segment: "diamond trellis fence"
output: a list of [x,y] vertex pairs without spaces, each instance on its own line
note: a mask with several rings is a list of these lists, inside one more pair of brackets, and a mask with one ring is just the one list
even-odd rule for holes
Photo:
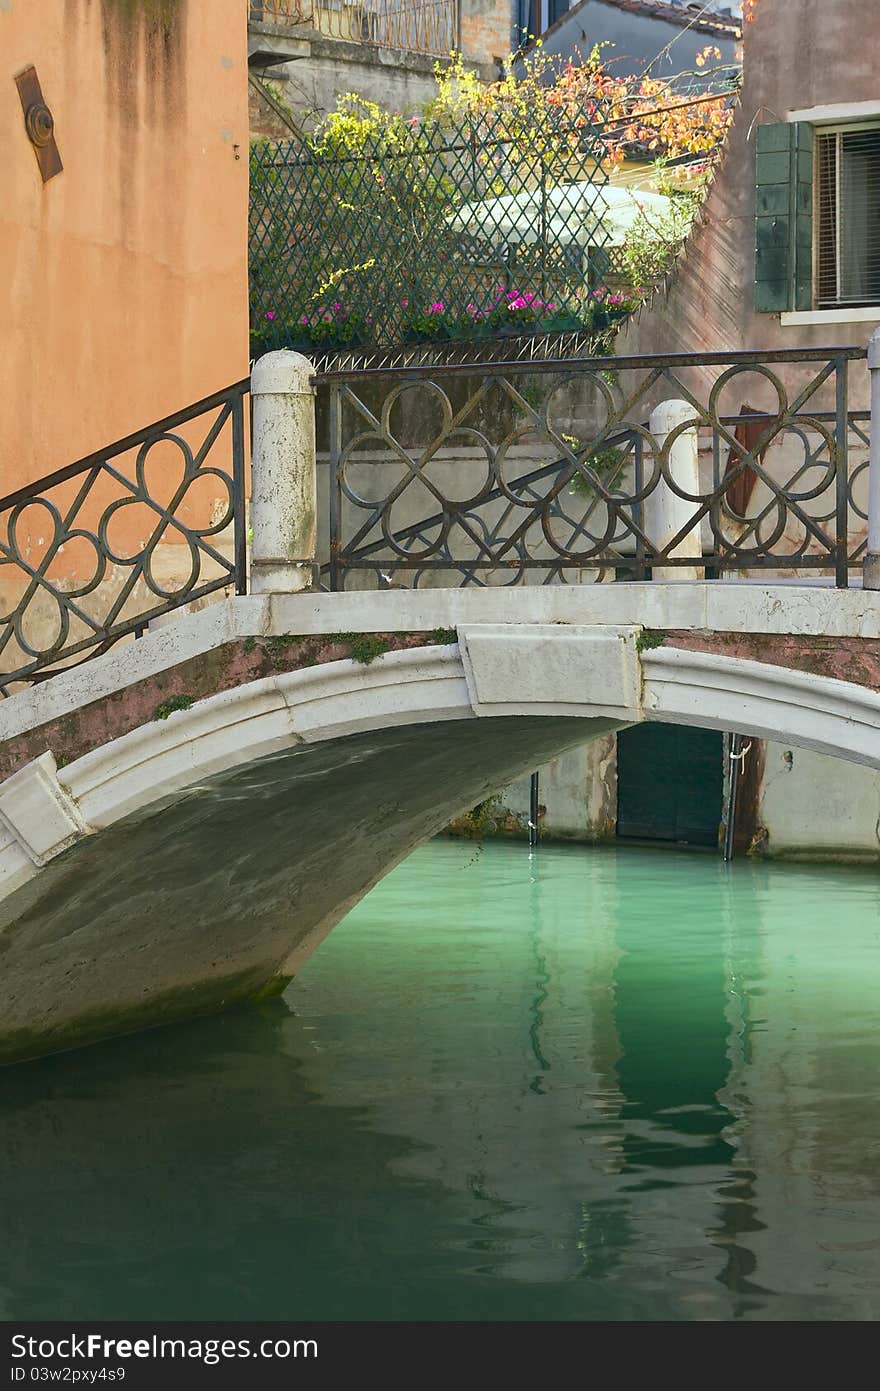
[[[830,577],[841,588],[865,558],[869,412],[848,409],[848,370],[862,349],[813,350],[517,363],[325,373],[315,379],[328,396],[324,428],[329,447],[329,558],[322,572],[329,589],[577,582],[624,579],[712,577]],[[699,477],[683,483],[671,451],[680,439],[690,439]],[[670,399],[683,404],[681,420],[668,435],[652,422],[652,407]],[[673,534],[657,523],[672,498]]]
[[619,202],[609,194],[603,115],[575,119],[563,108],[495,110],[469,114],[454,124],[413,118],[374,138],[336,136],[307,143],[260,141],[251,149],[250,254],[252,349],[255,356],[282,345],[315,354],[425,343],[470,342],[538,333],[602,331],[622,312],[619,271]]

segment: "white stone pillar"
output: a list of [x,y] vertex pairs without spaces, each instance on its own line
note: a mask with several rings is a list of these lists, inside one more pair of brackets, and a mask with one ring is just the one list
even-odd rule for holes
[[875,590],[880,589],[880,329],[876,329],[870,338],[867,351],[867,358],[870,380],[870,446],[868,476],[868,516],[867,551],[863,565],[863,588]]
[[251,393],[253,406],[251,519],[252,535],[250,586],[251,593],[287,593],[305,591],[314,585],[317,533],[316,463],[314,389],[311,384],[312,364],[300,353],[284,350],[268,353],[255,363],[251,377]]
[[[644,503],[645,531],[654,548],[662,551],[699,510],[699,504],[681,497],[670,488],[662,475]],[[696,427],[678,433],[668,452],[668,474],[683,491],[693,496],[700,494],[699,471],[698,434]],[[649,428],[659,454],[671,432],[685,422],[694,418],[694,407],[682,400],[669,400],[659,404],[651,414]],[[697,566],[675,567],[659,565],[652,569],[652,579],[665,582],[704,579],[704,569]],[[668,552],[672,556],[701,557],[700,523],[698,523]]]

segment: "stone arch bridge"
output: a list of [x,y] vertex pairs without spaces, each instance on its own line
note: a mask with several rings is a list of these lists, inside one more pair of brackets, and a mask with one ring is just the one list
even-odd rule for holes
[[[686,485],[674,466],[689,427],[679,401],[657,443],[654,488],[662,500],[654,519],[655,578],[640,582],[322,592],[314,587],[316,512],[314,429],[301,365],[275,361],[254,375],[251,589],[192,612],[160,604],[149,619],[90,618],[81,596],[100,589],[98,582],[52,590],[66,622],[93,623],[93,635],[50,646],[49,659],[77,656],[89,641],[99,644],[92,660],[58,670],[0,702],[0,1063],[27,1058],[278,993],[349,908],[414,847],[503,784],[592,737],[646,720],[754,734],[880,768],[880,591],[779,582],[722,583],[694,577],[701,553],[688,548],[697,479]],[[4,500],[20,530],[25,509],[62,487],[80,488],[67,512],[55,506],[56,540],[109,549],[106,524],[89,534],[78,520],[82,500],[108,459],[138,450],[126,503],[155,510],[157,536],[178,522],[173,503],[156,504],[145,481],[145,455],[155,440],[179,442],[196,409],[44,481],[40,492]],[[190,554],[209,553],[220,578],[182,587],[185,598],[220,590],[241,573],[212,546],[227,517],[183,532]],[[242,445],[241,392],[210,399],[218,421],[199,450],[186,444],[184,492],[231,417],[233,446]],[[39,565],[15,553],[29,580],[11,629],[24,652],[34,654],[22,619],[32,595],[49,589],[48,565],[59,552],[53,540]],[[148,544],[126,563],[160,596]],[[589,484],[609,509],[620,501],[592,471]],[[748,467],[762,471],[755,436],[742,447]],[[111,639],[134,632],[142,639],[107,648]]]
[[235,598],[195,613],[6,701],[0,710],[3,782],[0,786],[0,1059],[13,1061],[278,992],[357,899],[419,843],[505,782],[593,736],[647,719],[736,730],[880,767],[880,598],[870,592],[690,583],[331,595],[269,595]]

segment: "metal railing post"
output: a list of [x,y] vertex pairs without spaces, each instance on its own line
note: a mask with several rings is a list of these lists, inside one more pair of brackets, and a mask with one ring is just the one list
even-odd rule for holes
[[317,516],[315,405],[311,363],[299,353],[283,350],[266,354],[255,363],[251,379],[253,412],[251,517],[252,531],[250,593],[292,593],[312,588],[316,582]]
[[[667,450],[667,476],[694,499],[700,496],[698,441],[697,428],[679,429],[684,423],[694,420],[694,407],[684,400],[669,400],[659,404],[651,413],[649,427],[655,448],[655,463],[662,451]],[[654,487],[645,499],[645,530],[655,553],[667,553],[668,557],[701,559],[702,551],[699,522],[671,546],[674,538],[686,528],[700,508],[699,502],[680,497],[661,474]],[[698,566],[664,566],[652,565],[652,579],[662,581],[703,579],[703,569]],[[679,430],[671,444],[667,445],[668,438],[675,430]]]
[[836,588],[848,588],[848,504],[849,494],[848,447],[849,418],[848,413],[848,361],[841,357],[835,362],[836,402],[835,451],[836,455],[836,507],[835,566]]
[[340,555],[342,544],[341,522],[342,514],[342,471],[341,467],[342,443],[342,412],[341,389],[338,385],[331,385],[329,391],[329,544],[330,548],[329,563],[330,591],[335,592],[341,588]]
[[870,407],[871,411],[869,453],[868,486],[868,517],[867,550],[863,565],[863,588],[875,590],[880,589],[880,329],[876,329],[868,343],[867,358],[870,381]]

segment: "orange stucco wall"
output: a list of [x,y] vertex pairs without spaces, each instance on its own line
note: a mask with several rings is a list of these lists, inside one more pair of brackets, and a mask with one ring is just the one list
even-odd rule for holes
[[[245,4],[238,0],[0,0],[0,493],[4,494],[247,375],[247,243],[248,133]],[[53,112],[64,172],[44,185],[25,131],[15,75],[35,64],[46,102]]]

